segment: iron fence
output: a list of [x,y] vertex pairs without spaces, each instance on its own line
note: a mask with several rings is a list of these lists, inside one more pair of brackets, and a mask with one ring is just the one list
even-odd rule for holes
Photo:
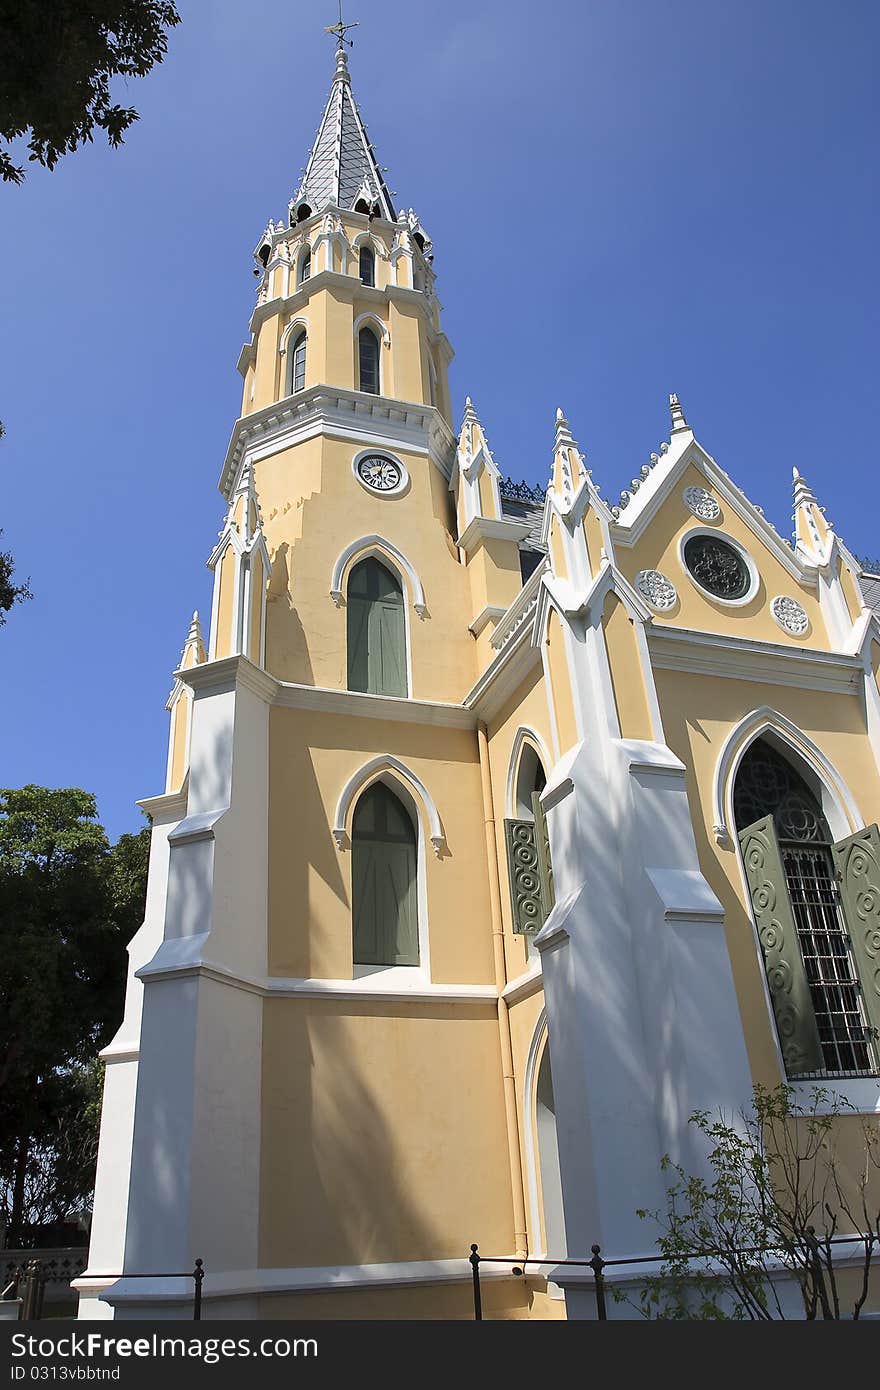
[[[59,1264],[73,1266],[76,1262],[72,1260],[62,1261],[52,1260],[44,1261],[34,1257],[28,1261],[8,1262],[6,1268],[8,1282],[3,1291],[4,1296],[12,1290],[14,1296],[21,1297],[20,1320],[37,1320],[42,1317],[46,1283],[66,1279],[68,1271],[59,1269]],[[202,1287],[205,1276],[203,1261],[198,1258],[192,1270],[169,1273],[124,1273],[102,1276],[108,1280],[187,1278],[193,1280],[193,1321],[201,1321],[202,1297]],[[84,1255],[77,1268],[72,1271],[71,1277],[77,1277],[86,1268]]]
[[[607,1320],[607,1281],[604,1270],[611,1268],[662,1264],[665,1258],[661,1252],[646,1256],[606,1260],[602,1255],[600,1245],[592,1244],[592,1258],[588,1260],[564,1258],[556,1260],[546,1255],[530,1262],[543,1268],[574,1267],[592,1269],[597,1320]],[[506,1257],[482,1256],[475,1242],[470,1248],[469,1262],[472,1268],[474,1319],[483,1321],[480,1264],[497,1264],[509,1266],[514,1276],[524,1277],[530,1259],[517,1260]],[[866,1238],[858,1234],[819,1239],[811,1230],[805,1237],[807,1249],[805,1272],[822,1281],[822,1252],[829,1246],[866,1244]],[[705,1249],[692,1251],[690,1257],[695,1260],[716,1258],[731,1252],[715,1249]],[[737,1252],[741,1255],[766,1255],[772,1252],[754,1247],[745,1247]],[[873,1249],[874,1241],[868,1237]]]

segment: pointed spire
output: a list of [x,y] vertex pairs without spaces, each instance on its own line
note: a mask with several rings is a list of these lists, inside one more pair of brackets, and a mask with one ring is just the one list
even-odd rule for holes
[[555,424],[554,459],[551,477],[552,485],[559,496],[564,510],[570,509],[576,494],[588,476],[583,457],[579,452],[577,444],[571,433],[569,423],[560,406],[556,411]]
[[309,216],[331,204],[350,211],[361,200],[387,221],[395,222],[396,216],[387,187],[353,94],[346,50],[340,41],[336,51],[336,65],[328,101],[311,150],[302,181],[290,204],[291,221],[301,220],[299,211],[307,206]]
[[202,663],[206,660],[206,651],[203,639],[198,610],[193,612],[192,619],[179,663],[182,668],[189,668]]
[[833,535],[833,530],[807,481],[795,466],[793,470],[794,534],[795,549],[810,562],[823,564],[827,562]]
[[684,431],[689,430],[679,398],[676,393],[669,394],[669,402],[671,418],[672,434]]

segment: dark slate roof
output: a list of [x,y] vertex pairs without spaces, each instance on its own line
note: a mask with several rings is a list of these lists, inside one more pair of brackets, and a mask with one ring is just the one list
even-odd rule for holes
[[872,573],[863,572],[860,576],[860,584],[867,603],[880,617],[880,575]]
[[294,198],[295,203],[307,202],[313,213],[329,205],[350,209],[362,195],[369,204],[378,203],[381,216],[390,221],[395,221],[395,213],[382,173],[367,135],[352,91],[345,52],[340,50],[337,54],[337,66],[327,104],[310,155],[303,180]]
[[545,496],[541,489],[522,482],[516,482],[509,478],[501,480],[500,487],[503,514],[512,520],[521,521],[529,525],[529,534],[520,544],[521,549],[537,551],[543,553],[545,549],[541,537],[543,523]]

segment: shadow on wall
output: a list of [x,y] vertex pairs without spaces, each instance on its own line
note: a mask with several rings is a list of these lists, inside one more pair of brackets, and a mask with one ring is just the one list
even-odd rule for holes
[[497,1022],[491,1004],[468,1009],[466,1017],[457,1006],[273,1000],[265,1005],[264,1026],[261,1263],[270,1267],[310,1266],[463,1258],[477,1232],[486,1249],[512,1249],[512,1209],[507,1170]]
[[305,633],[298,613],[292,601],[289,565],[290,547],[287,542],[282,542],[272,556],[272,571],[267,592],[266,621],[266,650],[272,653],[271,670],[285,679],[308,685],[314,684],[314,676]]

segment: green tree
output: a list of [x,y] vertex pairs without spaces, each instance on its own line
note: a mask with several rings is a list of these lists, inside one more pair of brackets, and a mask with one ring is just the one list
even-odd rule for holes
[[[783,1084],[771,1090],[755,1086],[751,1110],[734,1119],[698,1110],[689,1118],[707,1144],[709,1176],[695,1176],[665,1156],[662,1169],[669,1175],[666,1212],[640,1210],[638,1214],[660,1226],[661,1272],[643,1283],[636,1306],[649,1318],[778,1320],[787,1316],[777,1288],[782,1275],[799,1287],[805,1319],[858,1317],[867,1297],[874,1252],[880,1245],[880,1130],[876,1121],[845,1114],[853,1108],[836,1093],[816,1085],[807,1103],[800,1102],[793,1087]],[[841,1290],[835,1244],[847,1236],[847,1252],[860,1251],[861,1276],[848,1304]],[[850,1127],[848,1154],[841,1154],[842,1120]],[[615,1293],[617,1300],[632,1302],[625,1294]]]
[[[103,130],[111,146],[121,145],[124,133],[139,116],[136,110],[112,102],[109,87],[113,77],[145,76],[167,53],[167,31],[181,21],[173,0],[51,0],[0,0],[0,47],[4,56],[0,71],[0,141],[10,142],[30,132],[28,158],[51,170],[64,154],[74,151],[85,141],[93,141],[95,129]],[[0,178],[19,184],[24,180],[24,170],[0,144]]]
[[96,816],[95,797],[77,788],[55,790],[33,786],[0,790],[0,1135],[0,1163],[5,1178],[10,1238],[19,1237],[49,1199],[30,1200],[39,1183],[38,1172],[59,1171],[69,1160],[59,1158],[58,1117],[65,1114],[73,1126],[84,1113],[82,1075],[120,1021],[128,942],[143,918],[148,827],[136,835],[124,835],[112,849]]
[[[17,585],[13,582],[14,560],[11,553],[0,551],[0,628],[5,624],[7,614],[16,602],[32,597],[28,583]],[[4,437],[5,431],[4,424],[0,420],[0,439]]]

